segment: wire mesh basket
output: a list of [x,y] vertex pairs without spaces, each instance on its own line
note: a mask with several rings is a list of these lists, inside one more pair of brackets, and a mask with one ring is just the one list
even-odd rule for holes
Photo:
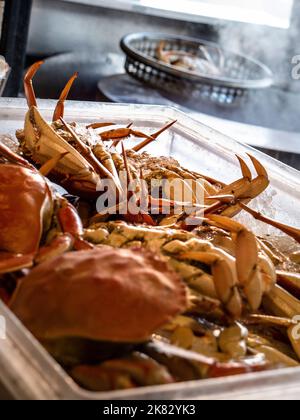
[[[125,69],[128,74],[138,80],[159,89],[164,90],[176,95],[187,95],[196,99],[205,98],[217,103],[226,105],[233,104],[249,90],[266,88],[271,86],[273,82],[273,75],[267,66],[249,57],[223,49],[217,44],[202,40],[198,40],[191,38],[168,35],[147,33],[136,33],[125,36],[121,41],[121,47],[126,55]],[[197,58],[209,61],[220,70],[220,75],[214,75],[204,72],[185,70],[173,65],[167,64],[156,57],[159,46],[163,44],[164,52],[173,51],[184,52]]]

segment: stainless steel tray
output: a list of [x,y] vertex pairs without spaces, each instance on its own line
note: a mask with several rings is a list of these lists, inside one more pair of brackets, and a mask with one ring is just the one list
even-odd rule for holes
[[[300,399],[300,368],[280,370],[242,376],[143,388],[132,391],[122,391],[103,393],[93,393],[81,390],[12,314],[5,305],[0,302],[0,316],[5,318],[7,337],[3,341],[0,337],[0,380],[14,397],[20,399],[179,399],[249,399],[278,399],[285,398]],[[252,206],[270,216],[291,224],[298,225],[299,221],[300,193],[300,173],[284,165],[263,154],[241,144],[188,117],[175,109],[155,106],[120,105],[68,102],[66,109],[66,119],[81,122],[103,121],[124,122],[134,121],[137,127],[152,131],[172,119],[178,119],[177,123],[160,141],[149,148],[150,153],[161,155],[170,155],[180,160],[182,164],[228,182],[239,177],[240,173],[235,154],[253,153],[266,166],[270,174],[271,186],[264,194],[253,202]],[[15,130],[22,127],[26,108],[25,101],[17,99],[0,99],[0,119],[1,123],[0,134],[14,135]],[[270,228],[263,224],[254,223],[248,216],[241,216],[243,222],[256,227],[257,233],[271,233]],[[54,108],[54,101],[40,101],[39,106],[46,118],[50,119]]]

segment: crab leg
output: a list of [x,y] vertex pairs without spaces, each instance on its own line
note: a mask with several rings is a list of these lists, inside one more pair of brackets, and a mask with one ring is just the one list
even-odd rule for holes
[[237,155],[236,156],[239,162],[243,177],[226,186],[220,190],[220,195],[232,194],[233,195],[237,198],[241,195],[247,190],[253,179],[252,176],[250,169],[246,163],[242,158]]
[[234,202],[235,198],[234,195],[228,194],[226,195],[219,195],[206,197],[206,200],[220,200],[223,202],[221,203],[226,203],[230,204],[230,203]]
[[240,317],[242,313],[242,302],[237,287],[237,277],[233,266],[234,260],[231,256],[220,250],[216,252],[186,252],[179,255],[178,259],[183,260],[188,260],[197,261],[211,266],[215,286],[218,297],[223,303],[231,315],[236,318]]
[[[155,226],[156,224],[150,214],[144,212],[140,212],[140,213],[136,215],[128,214],[125,217],[126,221],[130,223],[143,223],[147,224],[151,226]],[[132,176],[129,168],[128,161],[126,153],[123,142],[122,143],[122,148],[124,164],[127,173],[128,181],[129,185],[132,181]],[[132,196],[136,196],[134,192],[129,193],[128,191],[128,198],[129,200]]]
[[[253,310],[257,310],[261,304],[263,295],[266,290],[266,286],[264,285],[264,281],[270,286],[276,282],[276,275],[275,270],[265,256],[260,258],[258,244],[255,235],[244,226],[241,224],[231,219],[221,216],[211,215],[208,216],[208,220],[216,224],[216,226],[227,230],[236,236],[236,266],[239,282],[243,285],[245,293],[252,309]],[[264,270],[264,273],[260,267],[262,263]]]
[[297,322],[289,318],[272,316],[268,315],[256,314],[251,314],[245,321],[248,325],[251,324],[255,325],[255,324],[259,325],[263,324],[267,325],[284,327],[287,328],[297,326],[298,324]]
[[84,231],[80,217],[75,209],[70,203],[64,200],[62,206],[58,212],[58,218],[62,229],[65,234],[70,234],[74,239],[74,248],[77,250],[83,250],[94,249],[93,245],[89,244],[89,243],[82,239]]
[[59,119],[64,117],[64,104],[68,96],[74,82],[77,78],[78,76],[78,72],[76,72],[70,79],[67,83],[61,94],[57,104],[54,112],[52,121],[54,122],[59,120]]
[[[144,195],[148,196],[148,205],[152,209],[157,208],[160,212],[166,209],[174,209],[180,207],[188,207],[195,208],[193,207],[201,208],[201,206],[193,205],[193,203],[181,202],[177,202],[173,200],[161,199],[157,199],[149,195],[148,191],[144,191]],[[122,149],[124,165],[126,170],[129,182],[133,181],[131,172],[130,171],[126,152],[124,147],[124,143],[122,141]],[[151,217],[151,224],[150,220],[147,216],[148,221],[147,223],[151,225],[155,225],[155,223]],[[143,174],[141,169],[141,173],[140,178],[142,182],[143,180]],[[143,182],[142,184],[143,187]]]
[[260,221],[264,222],[280,230],[293,238],[299,243],[300,243],[300,229],[295,227],[292,227],[276,221],[272,219],[262,215],[261,213],[254,211],[256,210],[251,209],[242,203],[239,203],[239,206],[244,210],[250,214],[256,219]]
[[264,305],[266,309],[275,315],[279,317],[286,317],[292,319],[300,314],[300,301],[284,289],[278,285],[275,285],[271,292],[266,295],[264,299]]
[[48,161],[39,169],[40,174],[46,177],[47,176],[52,172],[52,171],[58,164],[69,152],[65,152],[59,154]]
[[195,178],[196,179],[203,179],[207,181],[211,184],[213,185],[217,185],[223,188],[227,185],[223,182],[209,176],[205,175],[201,173],[197,173],[197,172],[192,171],[190,172]]
[[65,253],[66,252],[71,251],[74,245],[74,239],[72,235],[68,234],[61,234],[53,239],[51,243],[48,245],[40,248],[38,253],[34,260],[36,264],[39,264],[47,260],[57,256]]
[[192,363],[193,365],[198,367],[201,374],[202,378],[215,378],[224,376],[228,376],[259,371],[264,370],[268,368],[268,363],[265,359],[260,357],[254,358],[250,358],[239,363],[223,363],[219,362],[213,358],[207,357],[199,353],[189,350],[182,349],[176,346],[157,340],[152,340],[151,342],[143,347],[144,352],[148,354],[159,362],[167,365],[169,359],[181,360],[185,360]]
[[99,175],[105,176],[109,179],[112,179],[119,191],[122,191],[118,177],[110,172],[96,157],[90,148],[82,142],[73,129],[65,122],[63,118],[60,118],[61,121],[66,129],[72,136],[81,151],[81,152],[85,158],[89,163],[95,170]]
[[[244,189],[245,185],[252,183],[252,175],[250,170],[246,163],[237,155],[239,161],[243,176],[243,178],[238,180],[234,182],[229,185],[223,185],[223,187],[220,191],[216,196],[208,197],[207,196],[206,200],[216,199],[216,203],[212,204],[204,210],[204,215],[214,214],[214,213],[218,212],[228,217],[232,217],[238,213],[235,202],[241,190]],[[227,196],[233,197],[231,201],[223,198]]]
[[[110,147],[110,148],[114,147],[115,149],[122,140],[122,138],[120,139],[118,139],[114,141]],[[133,126],[133,123],[129,123],[126,128],[129,129]]]
[[99,365],[89,366],[91,365],[84,365],[73,368],[72,375],[78,382],[87,388],[94,391],[100,391],[124,388],[124,389],[135,388],[137,384],[141,386],[147,386],[174,383],[175,379],[169,374],[166,368],[147,356],[136,352],[122,358],[109,360]]
[[[261,163],[252,155],[248,154],[256,171],[258,176],[253,180],[251,181],[249,186],[245,186],[241,191],[236,198],[241,199],[251,200],[255,198],[261,194],[268,187],[270,183],[267,171]],[[245,166],[243,170],[245,175],[248,172]],[[242,167],[243,169],[243,164]]]
[[158,137],[170,128],[178,121],[176,120],[169,123],[157,132],[151,135],[152,136],[147,136],[146,140],[143,141],[143,142],[136,146],[132,149],[134,152],[138,152],[150,144],[154,141],[157,140]]
[[86,126],[87,129],[91,129],[89,128],[96,129],[103,128],[115,125],[115,123],[107,123],[103,122],[105,123],[93,123],[89,125]]
[[[184,202],[165,199],[159,198],[155,198],[151,196],[149,196],[149,204],[152,210],[153,209],[159,209],[159,211],[167,210],[174,211],[179,208],[186,209],[197,209],[202,210],[203,206],[199,204],[194,204],[191,202]],[[174,214],[169,214],[172,215]]]
[[[220,196],[229,194],[233,194],[235,198],[235,202],[245,202],[246,204],[259,195],[269,186],[269,182],[268,173],[259,161],[254,157],[248,154],[255,168],[258,175],[255,179],[252,179],[251,171],[243,159],[237,156],[242,170],[243,178],[234,182],[222,189],[219,193]],[[237,203],[226,207],[222,213],[220,214],[224,216],[231,217],[236,215],[240,212],[240,208]],[[219,209],[217,206],[217,210],[221,210],[221,205],[219,205]],[[214,212],[214,208],[212,207],[212,208]]]
[[298,273],[290,273],[281,271],[277,271],[277,280],[278,284],[291,293],[297,298],[300,299],[300,274]]
[[69,251],[73,248],[77,250],[93,249],[92,245],[82,239],[83,233],[83,229],[81,221],[76,211],[70,203],[63,199],[63,204],[58,213],[58,217],[63,233],[54,238],[49,245],[40,248],[36,255],[35,253],[23,255],[14,255],[6,253],[0,253],[0,274],[15,272],[25,268],[31,268],[35,263],[38,264],[46,260]]
[[7,253],[1,253],[0,251],[0,275],[2,274],[15,272],[25,268],[29,268],[33,266],[34,260],[34,254],[22,255],[15,255]]
[[39,69],[44,63],[44,61],[39,61],[34,64],[30,67],[25,75],[24,80],[24,86],[25,94],[29,108],[33,106],[37,107],[37,103],[32,81],[33,78]]
[[104,132],[100,134],[102,141],[106,141],[122,139],[131,136],[129,135],[134,135],[135,137],[142,138],[149,138],[151,137],[146,134],[141,132],[133,130],[130,128],[125,127],[125,128],[114,129]]
[[128,184],[132,183],[133,181],[132,175],[130,171],[127,157],[125,147],[123,142],[121,142],[122,150],[122,152],[124,164],[128,179]]

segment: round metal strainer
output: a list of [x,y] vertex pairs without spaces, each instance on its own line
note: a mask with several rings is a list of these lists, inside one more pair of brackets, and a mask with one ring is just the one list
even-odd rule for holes
[[[222,48],[217,44],[206,41],[191,38],[149,33],[136,33],[125,36],[121,41],[121,47],[127,56],[125,67],[127,73],[136,79],[159,89],[166,90],[172,93],[197,97],[204,97],[221,104],[232,104],[246,92],[251,89],[260,89],[270,87],[273,82],[273,75],[267,66],[244,55],[238,54]],[[157,51],[161,42],[164,46],[164,51],[184,51],[198,58],[210,62],[211,66],[218,69],[218,75],[204,71],[190,71],[164,63],[157,58]]]

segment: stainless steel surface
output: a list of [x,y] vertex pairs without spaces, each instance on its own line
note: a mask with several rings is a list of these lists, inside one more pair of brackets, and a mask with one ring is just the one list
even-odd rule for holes
[[[300,395],[300,368],[280,370],[234,377],[184,383],[165,386],[148,387],[129,391],[102,393],[93,393],[81,390],[46,352],[5,306],[0,301],[0,315],[5,317],[7,325],[7,340],[0,340],[0,369],[2,381],[15,398],[54,399],[70,398],[75,399],[187,399],[191,398],[204,399],[253,399],[277,399],[281,397],[298,399]],[[168,119],[178,119],[177,124],[161,139],[159,149],[156,144],[149,149],[153,153],[170,154],[192,169],[199,169],[211,176],[217,176],[227,182],[239,176],[240,172],[234,153],[245,155],[247,151],[259,158],[269,171],[271,182],[271,188],[252,203],[253,207],[263,211],[267,216],[271,216],[290,224],[296,224],[299,220],[300,192],[299,173],[250,148],[238,143],[208,127],[195,121],[177,110],[166,107],[131,105],[110,105],[98,103],[75,103],[69,102],[66,106],[66,119],[81,122],[101,121],[108,118],[114,122],[135,121],[136,126],[148,129],[160,126]],[[0,99],[0,110],[1,132],[13,135],[15,129],[22,126],[27,104],[24,100],[10,100]],[[39,101],[39,106],[45,118],[51,118],[55,103],[51,101]],[[256,227],[258,233],[272,233],[266,225],[254,223],[251,219],[245,218],[244,222],[252,227]]]

